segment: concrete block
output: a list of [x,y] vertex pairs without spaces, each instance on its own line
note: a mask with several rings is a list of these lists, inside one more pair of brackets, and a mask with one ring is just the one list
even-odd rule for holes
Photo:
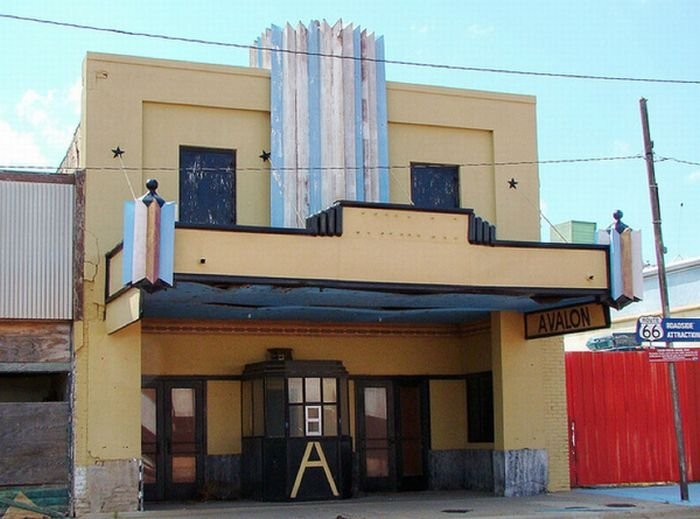
[[432,490],[445,490],[460,489],[464,488],[465,467],[465,450],[433,450],[429,452],[429,488]]
[[73,507],[76,517],[93,512],[120,512],[137,511],[139,502],[139,461],[135,459],[100,461],[90,466],[75,466],[73,481]]
[[489,449],[468,449],[464,451],[464,488],[471,490],[494,492],[493,450]]
[[494,495],[507,497],[536,495],[545,492],[547,484],[548,462],[547,451],[543,449],[521,449],[523,450],[493,451]]

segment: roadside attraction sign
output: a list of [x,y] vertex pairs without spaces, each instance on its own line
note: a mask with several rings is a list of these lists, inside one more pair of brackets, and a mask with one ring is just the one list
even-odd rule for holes
[[[700,343],[700,318],[663,318],[659,316],[643,316],[638,319],[636,334],[639,342],[695,342]],[[684,362],[697,362],[700,358],[700,348],[648,348],[648,360],[655,363]]]
[[643,316],[638,319],[636,332],[637,338],[640,342],[696,342],[700,343],[700,318],[663,318],[659,316]]

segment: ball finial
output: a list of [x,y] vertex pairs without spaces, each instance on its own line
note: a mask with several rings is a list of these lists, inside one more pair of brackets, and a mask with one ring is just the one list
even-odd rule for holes
[[150,178],[146,183],[146,187],[150,192],[154,191],[158,188],[158,184],[159,185],[157,180],[153,178]]

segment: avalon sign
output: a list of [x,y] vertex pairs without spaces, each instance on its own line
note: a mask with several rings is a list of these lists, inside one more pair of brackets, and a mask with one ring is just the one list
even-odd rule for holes
[[610,327],[610,316],[608,307],[598,303],[587,304],[565,307],[543,311],[533,312],[525,314],[525,333],[526,339],[532,339]]

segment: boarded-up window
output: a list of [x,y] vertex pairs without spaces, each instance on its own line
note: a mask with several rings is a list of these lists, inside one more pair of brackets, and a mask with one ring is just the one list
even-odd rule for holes
[[0,486],[14,485],[69,484],[69,421],[70,411],[68,402],[23,402],[21,403],[0,403]]
[[185,223],[204,224],[218,226],[236,224],[235,201],[235,151],[229,150],[187,147],[180,147],[179,203],[179,221]]
[[418,164],[411,164],[411,196],[412,202],[416,207],[432,209],[451,209],[459,207],[459,171],[457,166]]
[[467,375],[467,386],[468,435],[469,443],[490,442],[494,442],[494,426],[493,393],[492,372],[484,372]]

